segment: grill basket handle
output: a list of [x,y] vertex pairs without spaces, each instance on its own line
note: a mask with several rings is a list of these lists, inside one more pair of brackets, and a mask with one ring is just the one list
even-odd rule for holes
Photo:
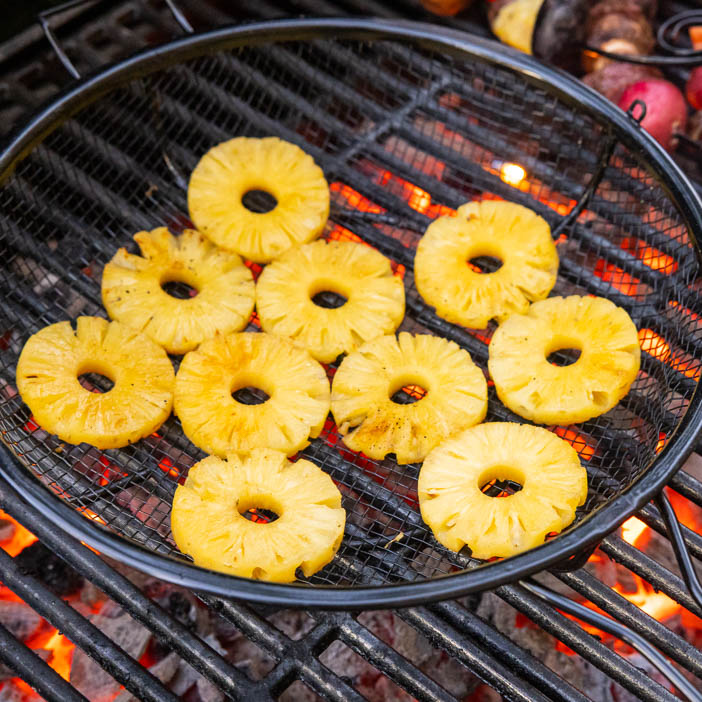
[[[46,38],[57,57],[70,76],[77,80],[81,79],[81,74],[62,47],[52,28],[50,21],[51,17],[79,7],[99,4],[100,0],[67,0],[69,1],[40,12],[37,16],[37,20],[43,31]],[[185,33],[192,34],[194,29],[183,12],[177,5],[175,0],[164,0],[175,20]]]

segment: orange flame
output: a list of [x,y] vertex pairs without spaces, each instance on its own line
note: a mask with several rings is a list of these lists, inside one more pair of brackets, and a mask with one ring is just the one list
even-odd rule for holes
[[650,530],[648,526],[636,517],[631,517],[622,524],[621,530],[622,534],[622,539],[633,546],[643,547],[650,537]]
[[25,548],[37,541],[35,536],[8,514],[0,509],[0,518],[13,523],[15,528],[14,533],[10,540],[0,545],[8,554],[13,557],[20,553]]
[[44,644],[43,648],[51,651],[52,655],[48,662],[51,667],[65,680],[70,680],[70,674],[73,655],[75,647],[66,637],[55,630],[50,639]]

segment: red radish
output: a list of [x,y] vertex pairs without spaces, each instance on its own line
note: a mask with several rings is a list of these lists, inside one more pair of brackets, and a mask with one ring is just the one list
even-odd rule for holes
[[699,66],[693,69],[686,85],[686,96],[690,104],[697,110],[702,109],[702,66]]
[[[679,89],[668,81],[657,79],[649,79],[632,84],[626,89],[619,100],[618,105],[621,109],[626,110],[638,99],[646,104],[646,113],[641,124],[665,149],[670,150],[675,146],[673,133],[684,131],[687,119],[687,105],[683,96]],[[639,111],[635,108],[634,115],[638,116]]]

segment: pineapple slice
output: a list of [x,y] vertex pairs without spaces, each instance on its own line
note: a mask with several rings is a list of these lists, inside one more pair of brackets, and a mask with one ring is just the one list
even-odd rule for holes
[[[232,451],[244,451],[264,447],[279,450],[291,455],[308,445],[310,439],[319,436],[329,411],[330,384],[322,366],[305,351],[287,339],[264,333],[249,332],[208,339],[196,350],[185,354],[176,378],[174,406],[186,436],[197,446],[208,453],[223,456]],[[262,404],[244,404],[233,397],[233,393],[247,387],[255,387],[269,396]]]
[[[377,251],[363,244],[348,242],[319,240],[291,250],[264,269],[257,283],[256,304],[262,327],[265,331],[289,337],[309,351],[316,360],[327,363],[334,361],[342,353],[349,353],[365,342],[395,331],[404,317],[405,301],[403,281],[393,275],[388,259]],[[339,308],[329,309],[316,305],[311,298],[323,291],[331,291],[346,297],[347,301]]]
[[[255,291],[252,273],[236,254],[219,249],[198,232],[187,229],[178,237],[172,236],[166,227],[140,232],[134,236],[143,256],[132,255],[122,247],[104,268],[102,280],[102,300],[110,317],[142,331],[172,354],[183,354],[197,346],[203,339],[240,330],[246,326],[253,310]],[[189,299],[178,299],[166,293],[161,285],[172,281],[184,282],[197,290],[197,295]]]
[[[493,335],[489,348],[489,371],[500,399],[508,408],[523,417],[537,423],[566,425],[585,421],[609,411],[626,395],[640,368],[640,349],[636,326],[626,312],[605,298],[570,296],[552,298],[533,304],[526,315],[515,315],[502,324]],[[578,349],[581,353],[576,362],[566,366],[553,365],[546,359],[551,353],[564,349]]]
[[[367,343],[344,359],[333,379],[331,404],[332,412],[344,442],[352,450],[359,451],[376,460],[382,459],[389,453],[395,453],[398,464],[421,461],[429,452],[446,438],[483,420],[487,409],[487,384],[482,371],[472,361],[469,353],[453,342],[430,335],[412,335],[403,331],[398,337],[386,336]],[[417,385],[426,391],[426,395],[412,404],[398,404],[391,399],[397,391],[408,385]]]
[[[48,432],[71,444],[88,443],[100,449],[117,448],[133,443],[157,430],[170,414],[173,400],[174,374],[173,368],[164,350],[145,335],[123,324],[95,317],[78,317],[75,333],[68,320],[44,328],[29,338],[22,351],[17,367],[17,385],[20,395],[31,411],[37,423]],[[89,372],[102,374],[114,382],[113,388],[103,393],[92,393],[79,384],[78,376]]]
[[[210,149],[202,158],[191,175],[188,191],[188,204],[191,218],[198,229],[219,246],[236,252],[246,258],[259,263],[269,262],[293,246],[310,241],[320,235],[328,219],[330,198],[328,185],[323,173],[310,156],[297,146],[274,137],[256,138],[239,137],[222,143]],[[278,201],[270,212],[256,213],[243,204],[242,198],[252,190],[264,190]]]
[[[439,316],[453,323],[482,330],[493,317],[501,322],[511,314],[526,312],[530,302],[546,298],[557,280],[558,256],[547,222],[531,210],[515,203],[496,201],[469,202],[459,208],[456,217],[445,216],[433,221],[417,246],[414,268],[416,287],[423,299],[435,308]],[[502,262],[502,267],[492,273],[475,272],[468,264],[469,260],[481,256],[498,257]]]
[[[227,460],[209,456],[193,466],[184,485],[176,488],[171,515],[171,526],[174,539],[179,549],[192,557],[199,566],[240,576],[279,582],[294,581],[299,567],[308,578],[332,560],[343,538],[345,519],[340,493],[329,476],[308,460],[288,461],[284,453],[268,449],[256,449],[247,455],[229,454]],[[278,518],[268,523],[251,521],[242,515],[255,508],[273,511]]]
[[[486,423],[469,429],[442,444],[428,455],[420,471],[418,483],[418,494],[422,517],[441,544],[456,552],[467,545],[475,558],[507,557],[541,544],[550,532],[559,532],[573,521],[576,507],[583,504],[587,496],[587,473],[580,463],[577,453],[569,443],[543,428],[506,422],[502,423]],[[511,480],[522,486],[520,491],[505,497],[492,497],[482,492],[480,488],[492,480]]]

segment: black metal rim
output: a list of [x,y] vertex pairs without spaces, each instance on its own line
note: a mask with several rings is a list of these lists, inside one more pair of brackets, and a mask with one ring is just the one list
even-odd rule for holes
[[[627,490],[567,532],[541,546],[511,558],[465,571],[424,581],[359,587],[334,587],[268,583],[213,572],[145,549],[101,528],[72,509],[37,480],[15,458],[8,448],[0,445],[0,470],[10,483],[56,525],[104,553],[149,574],[190,588],[260,603],[311,608],[342,609],[410,606],[495,588],[559,563],[600,541],[659,492],[692,452],[702,427],[702,399],[697,388],[682,422],[651,466]],[[339,38],[412,40],[432,49],[467,56],[520,72],[527,81],[556,91],[561,99],[610,122],[620,133],[622,143],[643,153],[682,214],[699,257],[700,251],[695,232],[702,233],[702,205],[682,172],[660,146],[627,115],[592,90],[562,72],[494,42],[421,23],[355,19],[298,19],[256,23],[241,27],[229,27],[187,37],[144,51],[78,83],[42,110],[14,136],[0,157],[0,182],[7,178],[16,164],[62,122],[101,95],[136,78],[196,56],[247,44],[309,39],[332,35]]]

